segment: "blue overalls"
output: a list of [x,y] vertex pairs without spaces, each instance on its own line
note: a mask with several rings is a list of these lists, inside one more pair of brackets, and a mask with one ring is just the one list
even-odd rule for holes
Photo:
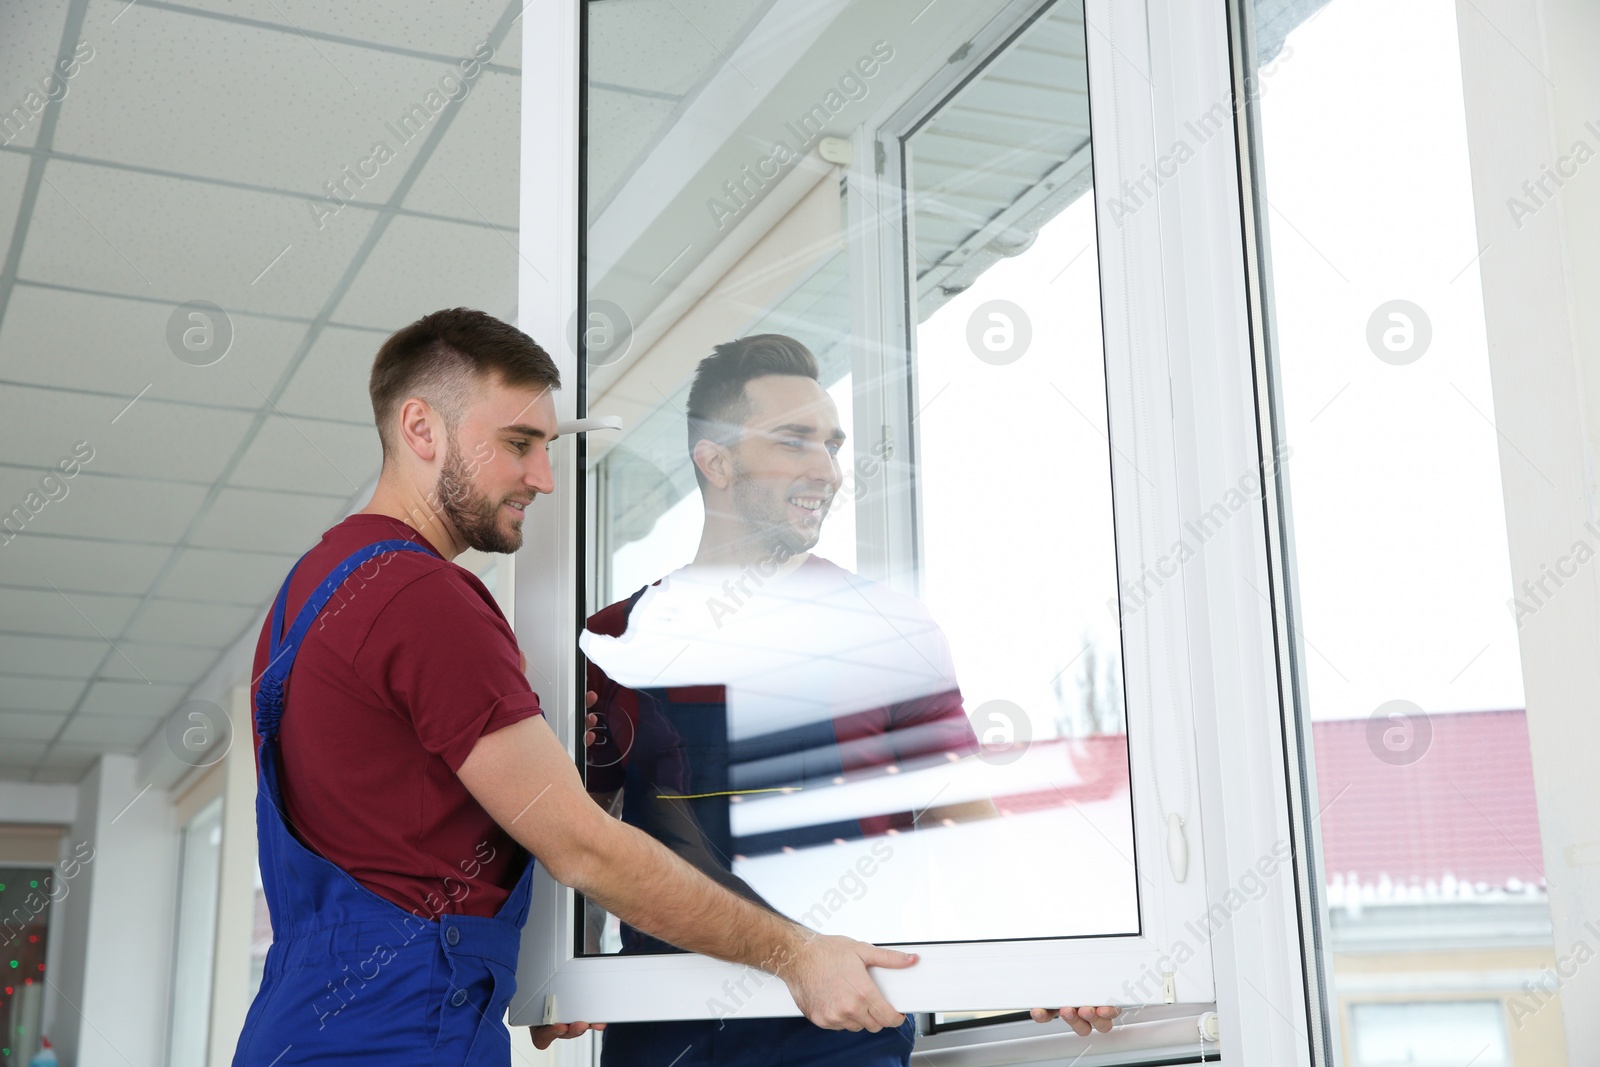
[[260,866],[274,937],[267,956],[262,984],[249,1010],[233,1062],[238,1067],[290,1067],[295,1064],[362,1063],[393,1065],[507,1065],[510,1058],[509,1036],[502,1018],[514,993],[517,953],[530,901],[532,857],[499,913],[492,918],[464,915],[418,916],[374,894],[342,869],[303,846],[285,824],[280,786],[278,727],[284,708],[284,690],[303,638],[330,598],[356,568],[384,552],[428,550],[411,541],[396,539],[371,544],[344,560],[312,593],[287,634],[280,638],[292,570],[278,593],[272,612],[269,664],[259,683],[255,711],[259,764],[256,808]]

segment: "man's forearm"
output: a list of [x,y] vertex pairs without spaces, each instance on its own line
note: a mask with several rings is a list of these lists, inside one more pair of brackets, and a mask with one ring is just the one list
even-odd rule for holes
[[607,829],[597,831],[581,864],[570,873],[571,885],[636,929],[681,948],[777,973],[807,936],[804,928],[723,888],[649,836],[625,824],[608,819]]
[[457,772],[463,783],[494,820],[535,856],[557,880],[581,890],[635,928],[686,949],[773,972],[784,981],[803,1015],[825,1028],[877,1030],[902,1023],[903,1017],[878,992],[867,967],[910,967],[917,957],[835,936],[817,935],[720,887],[642,832],[610,817],[586,793],[570,759],[542,718],[530,718],[481,737]]

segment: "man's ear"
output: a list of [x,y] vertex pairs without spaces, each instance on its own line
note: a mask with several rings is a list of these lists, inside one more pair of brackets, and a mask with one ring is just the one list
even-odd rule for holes
[[692,460],[711,485],[720,490],[727,490],[733,483],[733,465],[726,449],[707,438],[702,438],[695,444],[692,454]]
[[402,442],[420,459],[429,464],[443,453],[446,443],[443,422],[438,413],[423,399],[414,396],[404,402],[399,414],[399,431]]

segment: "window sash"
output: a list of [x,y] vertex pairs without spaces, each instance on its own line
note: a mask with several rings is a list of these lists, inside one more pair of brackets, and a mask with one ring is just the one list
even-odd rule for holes
[[[1170,968],[1179,1003],[1219,1003],[1224,1039],[1247,1054],[1241,1062],[1306,1063],[1305,1010],[1294,872],[1287,867],[1260,898],[1203,938],[1192,925],[1277,847],[1303,848],[1286,825],[1284,760],[1271,615],[1252,587],[1266,583],[1267,557],[1261,525],[1248,518],[1232,523],[1130,620],[1124,640],[1141,935],[919,946],[925,960],[911,971],[878,974],[885,991],[905,1011],[1008,1008],[1035,1003],[1132,1003],[1131,989]],[[1221,6],[1088,0],[1086,8],[1102,295],[1120,571],[1137,575],[1154,566],[1181,536],[1182,523],[1261,464],[1248,353],[1250,334],[1239,249],[1238,174],[1225,137],[1156,195],[1161,208],[1113,219],[1105,192],[1153,167],[1197,98],[1229,99],[1228,30]],[[577,161],[581,12],[555,5],[525,15],[523,220],[522,327],[548,343],[570,384],[583,378],[563,308],[580,307],[581,197],[574,167],[548,165],[551,158]],[[513,1023],[553,1019],[706,1017],[708,1005],[741,979],[750,991],[744,1014],[794,1014],[781,982],[756,983],[742,968],[695,956],[576,958],[576,899],[540,870],[524,944]],[[517,628],[558,736],[576,753],[582,679],[573,652],[583,615],[585,499],[581,440],[556,446],[557,493],[527,519],[527,540],[545,556],[542,565],[518,568]],[[850,244],[851,265],[876,297],[857,310],[861,381],[882,381],[869,364],[908,337],[903,261],[890,235]],[[876,140],[898,129],[858,130],[849,206],[853,218],[901,209],[896,153],[889,154],[881,181],[873,174]],[[1181,884],[1168,877],[1167,834],[1154,824],[1156,770],[1172,807],[1185,762],[1195,795],[1188,835],[1189,873]],[[915,531],[907,516],[860,510],[861,543],[910,548]],[[894,428],[898,398],[858,396],[858,424],[869,400]],[[562,418],[579,415],[581,385],[556,394]],[[892,559],[862,559],[863,574],[893,574]],[[1179,944],[1193,952],[1181,965],[1173,957]],[[904,498],[888,492],[867,494],[868,501]]]

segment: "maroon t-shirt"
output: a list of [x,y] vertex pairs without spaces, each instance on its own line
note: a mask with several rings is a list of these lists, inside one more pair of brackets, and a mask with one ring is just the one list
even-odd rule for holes
[[[280,781],[288,823],[299,840],[381,897],[429,920],[443,913],[493,916],[513,889],[528,855],[492,820],[455,775],[480,737],[542,712],[523,674],[522,659],[511,629],[486,587],[469,571],[442,558],[418,531],[397,518],[355,514],[328,531],[296,569],[284,610],[286,630],[309,594],[341,561],[368,544],[389,539],[411,540],[429,552],[388,552],[357,569],[328,603],[305,637],[289,678],[280,728]],[[253,674],[258,680],[268,661],[270,611],[257,644]]]

